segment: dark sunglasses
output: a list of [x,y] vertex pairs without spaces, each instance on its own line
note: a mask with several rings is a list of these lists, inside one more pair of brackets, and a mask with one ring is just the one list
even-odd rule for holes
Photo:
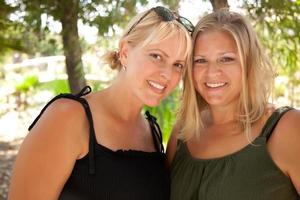
[[132,26],[129,30],[126,35],[128,35],[136,26],[138,24],[152,11],[155,11],[156,14],[161,17],[162,21],[170,21],[175,20],[177,21],[185,27],[187,31],[191,33],[194,31],[194,27],[192,23],[186,18],[181,16],[174,12],[166,8],[161,6],[157,6],[148,10],[148,12],[147,12],[134,24]]

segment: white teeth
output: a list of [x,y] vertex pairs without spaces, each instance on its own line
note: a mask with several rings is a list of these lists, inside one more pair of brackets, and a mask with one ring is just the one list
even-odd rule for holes
[[150,81],[148,81],[149,84],[155,88],[161,90],[163,90],[165,87],[157,83]]
[[225,85],[227,83],[205,83],[208,87],[215,88],[220,87]]

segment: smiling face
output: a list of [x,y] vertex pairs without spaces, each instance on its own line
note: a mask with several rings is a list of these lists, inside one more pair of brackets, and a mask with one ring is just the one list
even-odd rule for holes
[[194,59],[193,77],[196,89],[206,102],[211,106],[219,106],[236,105],[238,101],[242,88],[242,73],[241,64],[236,43],[233,37],[228,32],[217,30],[207,30],[207,31],[200,33],[197,37],[194,48]]
[[178,34],[173,34],[173,35],[164,40],[154,44],[151,44],[145,47],[135,46],[137,47],[130,47],[127,42],[122,49],[122,54],[127,54],[121,59],[126,67],[126,71],[125,74],[128,85],[125,85],[132,90],[132,94],[140,104],[151,106],[155,106],[159,104],[162,99],[169,95],[172,90],[176,87],[180,80],[184,69],[186,67],[185,46],[182,37],[180,38]]

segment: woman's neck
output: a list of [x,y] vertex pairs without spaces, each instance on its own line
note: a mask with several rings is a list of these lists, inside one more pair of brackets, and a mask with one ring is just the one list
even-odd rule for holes
[[118,118],[123,121],[131,122],[135,122],[140,119],[140,113],[143,106],[131,92],[126,85],[126,84],[115,81],[111,86],[101,92],[102,94],[102,101],[106,109],[114,116]]
[[215,107],[210,107],[207,114],[208,123],[216,125],[221,124],[219,125],[224,124],[235,122],[237,121],[237,111],[236,106],[229,106],[223,107],[225,106],[219,106],[221,107],[213,106]]

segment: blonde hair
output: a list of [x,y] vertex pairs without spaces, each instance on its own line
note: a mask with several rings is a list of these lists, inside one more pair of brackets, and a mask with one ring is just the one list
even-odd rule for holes
[[[268,99],[272,88],[274,74],[271,66],[260,45],[257,37],[251,25],[242,15],[226,10],[220,10],[205,16],[198,22],[192,36],[194,45],[199,33],[211,30],[226,31],[233,37],[236,43],[241,63],[242,73],[242,90],[240,94],[238,106],[237,120],[245,133],[250,142],[250,138],[251,124],[261,118],[266,108]],[[204,124],[201,114],[203,111],[208,109],[208,104],[195,89],[193,82],[193,70],[192,67],[187,69],[187,72],[184,78],[184,85],[182,102],[177,120],[178,125],[181,129],[179,136],[182,139],[187,140],[193,137],[199,137],[203,128]]]
[[[176,20],[168,21],[164,21],[152,10],[147,10],[135,16],[129,23],[127,29],[125,29],[124,33],[119,42],[119,47],[122,42],[128,42],[132,47],[138,46],[145,47],[152,44],[158,43],[173,36],[175,34],[179,34],[180,44],[177,51],[184,48],[185,50],[184,54],[186,58],[187,63],[191,64],[192,44],[191,36],[184,26]],[[122,67],[117,51],[108,51],[103,57],[106,62],[110,65],[112,69],[116,69],[120,70]]]

